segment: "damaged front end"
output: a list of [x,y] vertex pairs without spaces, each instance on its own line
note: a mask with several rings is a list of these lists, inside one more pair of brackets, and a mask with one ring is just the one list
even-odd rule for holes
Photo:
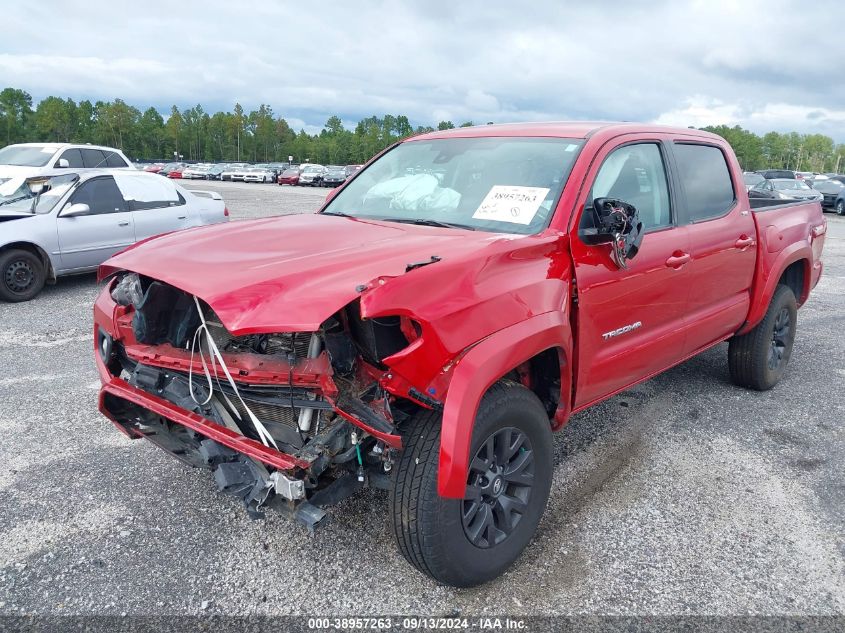
[[381,361],[409,347],[419,335],[419,324],[405,316],[363,319],[357,299],[324,321],[316,331],[230,334],[210,306],[199,298],[162,282],[128,271],[113,277],[95,304],[96,359],[103,383],[99,407],[128,437],[147,439],[187,464],[210,469],[220,489],[238,496],[253,517],[261,517],[266,505],[289,511],[312,530],[326,515],[324,509],[366,486],[389,488],[389,473],[402,441],[396,426],[420,408],[438,408],[440,403],[398,380]]

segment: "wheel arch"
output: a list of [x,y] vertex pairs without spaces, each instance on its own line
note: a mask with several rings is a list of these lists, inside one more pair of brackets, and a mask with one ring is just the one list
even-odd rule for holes
[[31,253],[38,257],[44,267],[47,283],[55,283],[56,279],[56,274],[55,269],[49,255],[46,250],[32,242],[20,241],[6,243],[0,246],[0,254],[4,253],[10,250],[23,250]]
[[[556,353],[559,363],[557,367],[557,402],[550,420],[553,428],[559,428],[567,418],[570,410],[571,374],[570,364],[572,345],[571,329],[565,313],[561,311],[545,313],[503,329],[486,338],[467,351],[455,368],[445,400],[442,421],[438,474],[438,494],[450,498],[463,498],[465,491],[469,454],[476,415],[482,398],[489,388],[500,379],[510,375],[522,366],[537,369],[549,369],[549,360]],[[540,398],[549,411],[549,399],[555,396],[547,394],[547,399]]]
[[809,294],[812,275],[812,252],[808,243],[800,242],[782,251],[771,265],[767,276],[763,277],[758,287],[752,294],[750,311],[745,323],[736,334],[745,334],[760,322],[764,317],[778,285],[783,284],[788,285],[795,293],[797,289],[796,298],[799,306],[806,300]]

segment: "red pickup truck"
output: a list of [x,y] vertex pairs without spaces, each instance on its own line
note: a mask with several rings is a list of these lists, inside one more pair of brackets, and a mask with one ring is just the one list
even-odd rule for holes
[[521,554],[539,525],[552,481],[552,435],[574,414],[723,341],[728,341],[728,368],[735,384],[758,390],[770,389],[781,379],[793,347],[798,309],[819,279],[826,226],[819,203],[757,201],[750,205],[736,158],[723,138],[691,129],[579,122],[483,126],[425,134],[392,145],[332,193],[318,212],[194,229],[147,240],[110,259],[99,271],[106,284],[94,307],[95,356],[102,382],[98,407],[129,438],[146,438],[191,465],[211,469],[219,489],[236,494],[255,517],[269,505],[286,511],[313,529],[326,515],[325,508],[367,486],[387,489],[397,545],[410,564],[442,583],[467,587],[496,577]]

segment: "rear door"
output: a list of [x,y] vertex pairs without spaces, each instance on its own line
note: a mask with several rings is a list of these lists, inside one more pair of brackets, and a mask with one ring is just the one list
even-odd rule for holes
[[695,141],[677,140],[672,146],[682,200],[681,209],[688,226],[691,260],[689,267],[690,294],[687,317],[689,328],[686,343],[686,353],[691,354],[713,342],[724,338],[736,331],[745,321],[750,305],[750,291],[756,264],[756,226],[749,208],[740,193],[744,191],[744,184],[734,181],[732,174],[740,174],[737,163],[732,164],[727,150],[722,146]]
[[[132,215],[112,176],[102,176],[81,182],[57,216],[57,228],[63,270],[91,268],[97,266],[111,256],[135,242],[135,236]],[[88,215],[69,217],[63,216],[61,212],[77,202],[89,205],[91,211]]]
[[587,246],[572,232],[571,245],[577,288],[577,380],[574,407],[582,407],[669,366],[681,359],[685,340],[684,318],[689,292],[687,266],[689,246],[686,227],[679,225],[676,209],[677,192],[673,188],[664,137],[624,137],[610,142],[601,149],[590,168],[578,207],[577,228],[588,228],[590,215],[583,212],[597,196],[617,198],[636,206],[646,231],[638,254],[628,262],[628,269],[621,269],[612,261],[610,245]]
[[132,214],[136,239],[140,240],[157,235],[182,229],[193,225],[186,200],[180,194],[172,181],[155,175],[128,173],[115,173],[116,183],[127,201]]

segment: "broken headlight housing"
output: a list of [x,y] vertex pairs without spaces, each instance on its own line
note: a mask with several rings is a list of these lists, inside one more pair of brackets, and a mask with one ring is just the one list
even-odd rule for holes
[[114,301],[122,306],[137,305],[142,301],[144,294],[140,278],[138,274],[134,273],[124,273],[118,280],[111,291],[111,296]]

